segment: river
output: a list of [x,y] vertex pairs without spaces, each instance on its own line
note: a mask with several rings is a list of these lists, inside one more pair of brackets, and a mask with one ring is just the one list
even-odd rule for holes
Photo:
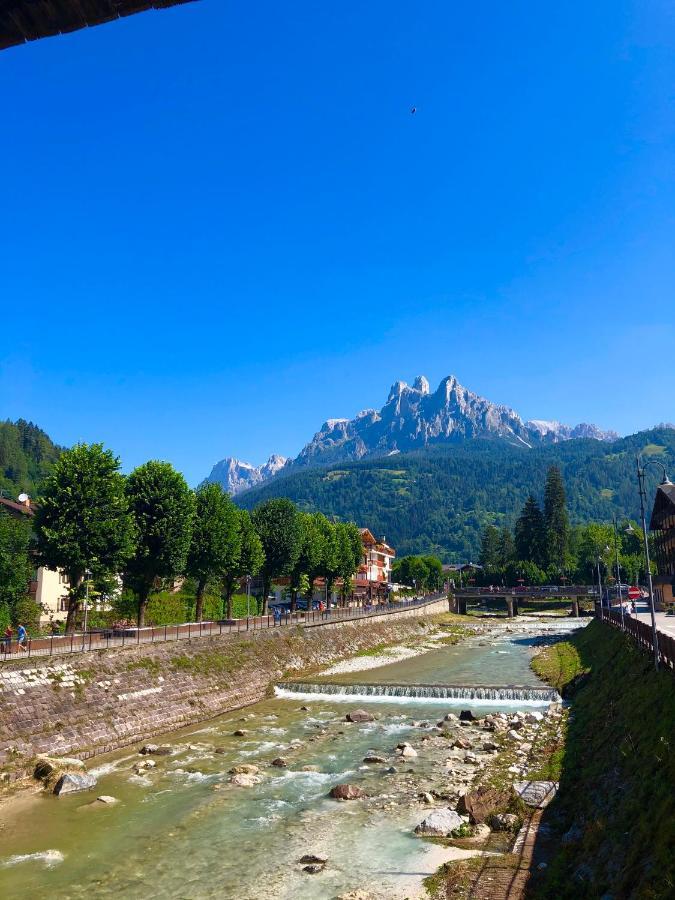
[[[97,759],[91,769],[99,778],[95,791],[65,796],[26,794],[0,808],[0,895],[4,897],[59,898],[101,897],[148,898],[208,898],[325,900],[359,889],[388,900],[421,895],[421,879],[434,871],[452,852],[414,836],[413,829],[426,813],[416,796],[420,790],[443,789],[440,753],[422,753],[411,761],[395,756],[395,745],[405,739],[418,746],[446,712],[478,707],[480,714],[546,702],[520,695],[520,699],[435,698],[415,690],[421,685],[521,685],[524,691],[544,688],[528,666],[535,633],[519,631],[478,637],[378,668],[329,678],[336,693],[281,691],[281,695],[209,722],[155,740],[172,748],[171,756],[153,757],[157,767],[137,774],[132,767],[141,760],[136,748]],[[248,788],[230,785],[228,771],[241,763],[260,765],[262,781]],[[345,781],[360,785],[370,799],[343,803],[327,798],[331,786]],[[326,857],[329,862],[319,874],[307,874],[298,860],[306,853]],[[345,723],[345,712],[358,706],[375,713],[375,721],[359,724]],[[409,685],[410,691],[394,697],[379,694],[377,685]],[[343,685],[372,686],[373,694],[347,694]],[[560,622],[536,627],[554,633],[567,630],[572,623]],[[386,757],[386,764],[364,764],[363,757],[373,753]],[[110,806],[94,798],[110,794],[118,801]],[[277,757],[287,758],[286,769],[269,765]]]

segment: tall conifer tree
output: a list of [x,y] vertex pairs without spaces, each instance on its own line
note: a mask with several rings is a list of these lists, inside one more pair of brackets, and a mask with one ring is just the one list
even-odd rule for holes
[[547,475],[544,497],[544,517],[546,540],[546,564],[561,570],[565,567],[569,546],[569,520],[566,505],[566,498],[564,486],[560,469],[556,466],[550,466]]

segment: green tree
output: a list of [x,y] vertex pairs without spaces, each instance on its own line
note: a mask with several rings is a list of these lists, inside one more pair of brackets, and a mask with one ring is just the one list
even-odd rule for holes
[[534,496],[530,494],[516,523],[515,530],[515,543],[516,555],[519,560],[532,562],[541,567],[545,564],[546,557],[545,534],[545,526],[543,514]]
[[426,586],[428,590],[438,590],[442,584],[443,578],[443,568],[440,559],[434,556],[425,556],[422,558],[427,569]]
[[300,552],[290,574],[290,589],[291,611],[295,611],[297,604],[297,595],[303,591],[301,582],[304,575],[306,580],[304,592],[308,599],[308,610],[311,609],[311,588],[313,593],[313,584],[322,563],[325,539],[318,514],[298,512],[298,520],[301,532]]
[[265,558],[261,571],[263,579],[263,615],[267,614],[268,600],[273,578],[290,575],[301,551],[302,533],[297,510],[292,502],[284,498],[280,498],[267,501],[259,506],[253,511],[252,520],[261,542]]
[[326,580],[326,593],[329,604],[330,603],[335,583],[339,575],[341,564],[341,554],[338,523],[330,522],[327,518],[321,525],[323,532],[323,537],[324,543],[320,574]]
[[68,605],[66,632],[74,631],[76,611],[83,598],[85,572],[90,570],[94,579],[103,578],[118,573],[134,549],[134,525],[124,488],[124,479],[119,470],[119,459],[100,444],[79,444],[62,453],[42,486],[42,499],[35,516],[38,562],[50,569],[65,571],[69,582]]
[[127,479],[126,493],[136,528],[136,543],[134,553],[128,560],[125,572],[125,581],[135,593],[138,604],[138,627],[144,626],[146,608],[151,591],[159,585],[160,579],[172,579],[184,572],[190,547],[192,529],[195,512],[195,496],[188,486],[183,476],[168,463],[159,461],[149,461],[133,471]]
[[545,561],[548,566],[558,570],[563,571],[568,562],[569,540],[569,519],[566,504],[565,490],[561,472],[558,466],[553,465],[548,468],[544,494],[544,515],[546,551]]
[[26,596],[33,568],[29,554],[31,530],[27,521],[16,519],[0,513],[0,611],[0,622],[13,619],[16,606]]
[[242,579],[259,573],[264,562],[264,554],[261,541],[254,527],[248,512],[244,510],[238,510],[237,526],[238,530],[238,551],[221,573],[222,595],[226,617],[232,619],[233,611],[233,597]]
[[500,563],[500,545],[501,535],[499,529],[492,525],[486,525],[483,529],[481,536],[481,547],[479,557],[479,563],[486,572],[494,572],[501,568]]
[[196,584],[195,603],[195,615],[198,622],[203,620],[203,599],[207,586],[222,577],[224,573],[232,572],[241,554],[240,512],[219,483],[205,483],[200,486],[195,493],[196,510],[192,530],[190,549],[187,557],[186,574],[195,579]]
[[498,551],[498,566],[499,570],[504,571],[509,563],[515,558],[515,545],[513,536],[511,530],[507,527],[503,527],[500,532]]

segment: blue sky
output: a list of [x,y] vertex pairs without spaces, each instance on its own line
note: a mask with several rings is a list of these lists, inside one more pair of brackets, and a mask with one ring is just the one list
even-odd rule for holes
[[0,417],[33,419],[61,443],[101,440],[121,455],[126,470],[150,458],[170,459],[195,484],[226,454],[260,463],[272,452],[294,455],[325,419],[383,404],[391,382],[424,373],[434,384],[451,372],[469,387],[530,417],[593,422],[628,433],[675,416],[675,14],[669,2],[494,2],[242,3],[201,1],[0,52],[3,184],[0,223],[1,308]]

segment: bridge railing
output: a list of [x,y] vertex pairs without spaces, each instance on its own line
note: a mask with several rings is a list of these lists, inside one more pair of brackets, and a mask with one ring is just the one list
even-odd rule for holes
[[[651,624],[643,622],[624,612],[623,621],[620,611],[609,610],[596,604],[596,617],[607,624],[631,635],[637,643],[640,648],[652,655],[654,654],[654,642]],[[659,664],[663,667],[675,669],[675,638],[658,630],[657,632]]]
[[452,593],[459,596],[473,597],[508,596],[529,596],[551,598],[562,598],[588,596],[598,596],[598,586],[586,585],[569,585],[506,587],[492,585],[494,586],[466,587],[451,589]]

